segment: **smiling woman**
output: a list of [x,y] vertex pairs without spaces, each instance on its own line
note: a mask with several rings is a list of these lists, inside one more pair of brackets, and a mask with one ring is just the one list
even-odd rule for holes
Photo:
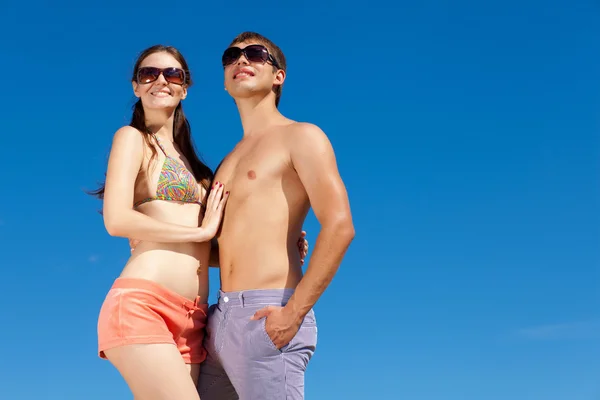
[[[154,122],[146,118],[152,118],[152,114],[146,115],[145,109],[153,109],[157,111],[164,109],[167,113],[170,108],[175,107],[172,117],[173,130],[172,139],[188,162],[193,173],[204,188],[208,190],[213,175],[211,169],[201,162],[195,151],[191,134],[191,127],[183,111],[182,101],[187,97],[187,92],[193,83],[188,65],[182,54],[175,48],[171,46],[155,45],[143,51],[134,65],[131,81],[133,86],[134,93],[138,99],[134,106],[133,114],[129,125],[141,133],[146,145],[152,154],[149,165],[157,155],[157,151],[152,139],[152,132],[148,129]],[[103,184],[97,191],[91,193],[103,200],[105,188]],[[149,85],[161,79],[167,85]],[[156,65],[170,65],[170,67],[160,68]],[[159,102],[161,98],[166,100]]]
[[105,185],[92,193],[104,200],[103,214],[105,227],[110,235],[128,238],[137,244],[129,260],[109,291],[100,311],[98,326],[98,355],[107,359],[118,369],[137,399],[199,399],[196,386],[200,364],[207,355],[202,344],[206,319],[208,291],[208,265],[212,239],[217,232],[228,195],[218,183],[210,190],[213,172],[200,161],[194,150],[190,125],[183,112],[182,101],[186,98],[192,82],[188,65],[178,49],[157,45],[143,51],[133,68],[132,87],[137,99],[130,125],[121,128],[115,133],[109,159]]

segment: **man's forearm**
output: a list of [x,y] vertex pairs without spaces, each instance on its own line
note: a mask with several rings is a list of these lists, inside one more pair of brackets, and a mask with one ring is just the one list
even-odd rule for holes
[[323,226],[317,238],[313,252],[306,273],[295,289],[294,293],[290,298],[285,308],[291,311],[300,319],[304,317],[314,305],[328,286],[336,273],[347,250],[355,234],[353,226],[349,219],[332,224]]

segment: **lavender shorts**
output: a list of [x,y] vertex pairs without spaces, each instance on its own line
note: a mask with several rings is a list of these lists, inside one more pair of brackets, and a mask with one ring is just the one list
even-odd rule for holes
[[277,349],[265,330],[265,318],[255,321],[249,320],[257,310],[269,305],[284,306],[293,293],[293,289],[271,289],[234,292],[219,292],[218,302],[209,308],[204,345],[208,356],[201,366],[198,390],[201,400],[224,400],[235,399],[248,400],[265,399],[299,400],[304,398],[304,375],[308,363],[315,351],[317,342],[317,326],[313,310],[306,315],[295,337],[281,349]]

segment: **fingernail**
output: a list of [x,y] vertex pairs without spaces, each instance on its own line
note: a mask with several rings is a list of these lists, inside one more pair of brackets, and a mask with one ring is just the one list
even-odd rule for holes
[[226,191],[226,195],[230,194],[229,193],[229,191]]

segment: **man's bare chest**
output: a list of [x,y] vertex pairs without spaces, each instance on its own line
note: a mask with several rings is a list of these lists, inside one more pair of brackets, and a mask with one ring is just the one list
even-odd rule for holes
[[222,162],[216,171],[215,180],[222,183],[227,186],[229,190],[241,189],[249,185],[254,186],[280,180],[287,166],[285,153],[276,147],[272,146],[249,146],[245,148],[234,149]]

